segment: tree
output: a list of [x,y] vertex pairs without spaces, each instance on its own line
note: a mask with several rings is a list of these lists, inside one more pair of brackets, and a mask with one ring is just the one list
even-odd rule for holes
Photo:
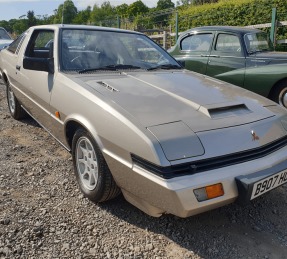
[[37,20],[34,14],[34,11],[28,11],[27,14],[27,26],[29,27],[37,25]]
[[114,16],[116,14],[115,9],[116,8],[112,6],[109,1],[105,1],[101,6],[101,12],[102,12],[104,16],[109,17]]
[[149,12],[149,8],[140,0],[137,0],[137,1],[133,3],[130,5],[129,6],[127,10],[127,13],[129,17],[133,17],[134,15],[134,17]]
[[166,9],[174,8],[175,7],[174,3],[170,0],[159,0],[157,3],[157,7],[155,8],[155,12],[158,12],[157,15],[152,18],[153,22],[153,24],[156,24],[156,27],[165,27],[170,23],[170,19],[171,13],[169,12],[165,12]]
[[0,22],[0,27],[3,27],[7,32],[12,33],[13,30],[11,24],[7,21],[3,20],[1,21]]
[[89,24],[91,19],[91,6],[88,6],[85,10],[79,11],[77,15],[73,20],[73,23],[76,24]]
[[127,15],[127,11],[129,6],[128,5],[124,3],[125,4],[122,4],[118,6],[116,6],[116,9],[115,7],[117,15],[121,16],[122,17],[126,17]]
[[175,6],[175,4],[170,0],[158,0],[156,9],[158,10],[162,10],[172,8],[176,7]]
[[55,14],[54,23],[64,23],[68,24],[72,23],[73,19],[75,19],[75,18],[77,14],[77,9],[74,4],[72,0],[66,0],[63,4],[59,5],[58,9],[57,9]]
[[217,0],[179,0],[181,1],[177,1],[177,5],[185,5],[183,6],[190,5],[202,5],[208,3],[215,3],[219,1]]
[[42,25],[49,24],[53,24],[55,16],[54,18],[54,15],[50,15],[50,16],[46,14],[47,15],[37,15],[37,24]]
[[105,1],[100,7],[96,4],[95,4],[91,13],[91,19],[93,23],[93,24],[103,26],[112,26],[115,21],[116,9],[112,6],[111,5],[109,1]]
[[21,34],[23,32],[28,29],[27,19],[18,19],[20,20],[16,20],[16,21],[13,25],[13,32],[17,35]]

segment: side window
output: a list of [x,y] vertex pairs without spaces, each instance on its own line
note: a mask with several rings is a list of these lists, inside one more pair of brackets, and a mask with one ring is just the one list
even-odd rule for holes
[[241,51],[241,47],[239,37],[235,35],[227,34],[218,34],[218,35],[215,48],[216,51],[227,52],[237,52],[237,53]]
[[210,33],[207,33],[203,34],[194,34],[184,38],[181,42],[181,50],[186,51],[196,51],[205,52],[209,51],[212,41],[213,35]]
[[50,30],[38,30],[34,31],[28,44],[25,54],[25,56],[29,57],[44,58],[53,57],[53,53],[54,31]]
[[16,53],[17,50],[19,50],[23,42],[26,35],[26,33],[24,33],[21,35],[9,45],[8,49],[7,47],[8,51],[9,51],[13,53]]

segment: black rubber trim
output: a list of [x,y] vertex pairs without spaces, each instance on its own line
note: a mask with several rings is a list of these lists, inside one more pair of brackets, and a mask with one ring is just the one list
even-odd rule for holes
[[190,175],[206,171],[208,171],[237,164],[242,163],[261,158],[270,154],[286,146],[287,144],[287,136],[285,136],[277,140],[261,147],[242,152],[233,153],[228,155],[220,156],[208,159],[193,161],[195,162],[186,163],[164,167],[156,165],[136,155],[132,154],[131,155],[133,162],[139,166],[165,179],[169,179],[180,176],[186,175]]
[[[280,172],[284,173],[284,169],[286,172],[287,164],[287,160],[284,161],[278,164],[273,167],[265,169],[261,171],[257,172],[247,175],[242,175],[238,176],[235,178],[238,190],[238,196],[237,200],[240,204],[244,204],[250,202],[251,197],[254,184],[257,182],[262,180],[275,174]],[[262,195],[264,195],[269,192],[267,192]],[[271,189],[270,191],[274,190],[275,189]],[[280,185],[276,187],[277,189]]]

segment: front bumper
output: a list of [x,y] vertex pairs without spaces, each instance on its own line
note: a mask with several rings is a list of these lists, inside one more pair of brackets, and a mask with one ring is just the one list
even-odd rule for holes
[[[202,172],[191,175],[187,175],[176,177],[169,179],[164,179],[152,173],[136,164],[124,164],[109,156],[106,159],[116,182],[121,189],[126,199],[131,203],[151,216],[159,216],[162,214],[167,213],[182,217],[187,217],[207,211],[233,202],[239,197],[240,200],[250,200],[250,193],[255,182],[284,170],[287,169],[287,161],[286,159],[287,147],[284,147],[272,153],[261,158],[233,165]],[[216,198],[198,202],[193,190],[218,183],[223,184],[224,195]]]
[[[276,188],[281,185],[287,182],[287,160],[286,160],[270,168],[257,172],[246,175],[242,175],[235,178],[237,184],[238,190],[238,201],[243,204],[249,202],[250,200],[260,196],[261,195]],[[274,180],[273,177],[271,177],[274,176]]]

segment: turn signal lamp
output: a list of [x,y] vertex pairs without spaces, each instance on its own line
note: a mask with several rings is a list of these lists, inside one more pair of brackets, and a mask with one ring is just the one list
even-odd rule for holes
[[213,185],[207,186],[197,189],[194,190],[194,193],[196,197],[199,202],[211,199],[225,195],[224,194],[224,192],[223,187],[221,183],[218,183]]
[[61,112],[57,111],[55,113],[56,118],[60,119],[60,113]]

